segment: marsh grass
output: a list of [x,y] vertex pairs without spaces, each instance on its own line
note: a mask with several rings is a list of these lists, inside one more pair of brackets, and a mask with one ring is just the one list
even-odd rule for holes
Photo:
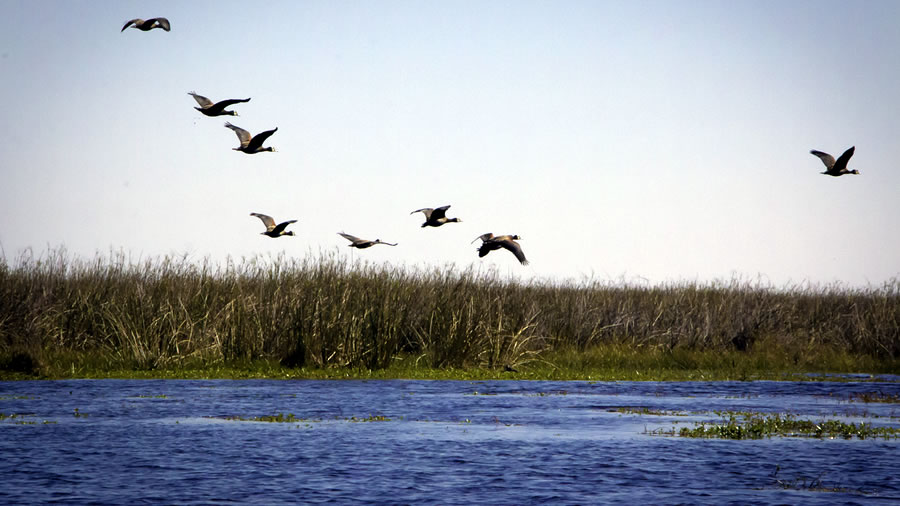
[[174,256],[133,261],[118,253],[85,261],[69,257],[64,250],[53,250],[39,258],[25,254],[11,263],[0,261],[0,373],[5,377],[79,377],[103,375],[104,371],[125,371],[163,377],[198,370],[197,376],[252,377],[269,374],[281,377],[302,374],[373,376],[388,371],[420,377],[431,371],[465,372],[473,377],[564,377],[646,379],[685,378],[757,379],[764,371],[897,372],[900,361],[900,279],[869,289],[801,285],[778,289],[737,280],[707,284],[684,283],[650,287],[592,280],[568,283],[544,281],[518,282],[502,278],[493,270],[378,266],[327,254],[302,258],[257,257],[215,265]]

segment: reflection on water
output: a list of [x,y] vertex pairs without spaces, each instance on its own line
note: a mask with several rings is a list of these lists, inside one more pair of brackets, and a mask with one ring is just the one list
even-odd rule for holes
[[190,381],[108,380],[0,382],[0,504],[48,502],[274,503],[278,502],[471,503],[795,503],[816,504],[893,502],[900,498],[900,440],[783,438],[738,441],[651,436],[650,431],[720,419],[715,411],[748,411],[867,422],[879,426],[900,426],[900,404],[850,401],[852,394],[879,392],[887,396],[900,394],[900,378],[890,377],[882,382],[817,382],[651,383],[403,381]]

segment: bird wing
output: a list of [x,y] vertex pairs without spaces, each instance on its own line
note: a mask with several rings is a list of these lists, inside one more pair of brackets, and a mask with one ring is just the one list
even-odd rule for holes
[[278,130],[276,127],[275,129],[262,132],[252,137],[247,146],[247,150],[254,151],[261,147],[265,140],[272,135]]
[[241,147],[247,147],[251,140],[251,134],[247,131],[239,127],[237,127],[226,121],[225,127],[232,129],[238,137],[240,141]]
[[493,234],[491,233],[486,233],[481,235],[472,240],[473,243],[475,240],[481,239],[483,241],[487,241],[493,238]]
[[346,239],[354,243],[359,242],[363,242],[363,240],[355,236],[341,232],[337,233]]
[[192,91],[187,93],[192,96],[202,108],[206,109],[214,105],[213,102],[206,97],[199,95]]
[[810,153],[820,158],[826,167],[829,171],[835,164],[835,160],[834,157],[827,153],[815,150],[811,150]]
[[210,103],[212,105],[211,109],[218,111],[221,111],[230,106],[238,103],[242,103],[250,101],[250,98],[246,99],[229,99],[220,101],[214,104]]
[[272,231],[276,226],[275,222],[273,218],[267,215],[259,213],[250,213],[251,216],[254,216],[260,219],[266,227],[268,231]]
[[152,23],[154,22],[158,23],[158,26],[164,30],[168,32],[168,30],[169,32],[171,27],[169,22],[168,19],[161,17],[157,18],[153,18],[149,20],[148,21]]
[[426,221],[430,220],[431,215],[434,210],[435,209],[429,208],[424,208],[413,211],[409,214],[414,214],[418,212],[422,212],[425,216],[426,217]]
[[509,239],[499,242],[499,245],[513,253],[523,266],[529,263],[528,262],[519,244],[511,239]]
[[446,205],[434,209],[428,219],[433,219],[437,220],[445,217],[445,214],[450,205]]
[[280,234],[283,230],[284,231],[287,226],[292,223],[294,223],[298,220],[291,220],[280,223],[272,229],[272,232]]
[[846,170],[849,160],[853,155],[855,150],[855,146],[846,150],[837,160],[834,164],[833,170],[837,172],[842,172]]
[[121,31],[123,31],[127,28],[133,24],[140,24],[144,22],[144,20],[139,18],[135,18],[127,22],[123,27]]

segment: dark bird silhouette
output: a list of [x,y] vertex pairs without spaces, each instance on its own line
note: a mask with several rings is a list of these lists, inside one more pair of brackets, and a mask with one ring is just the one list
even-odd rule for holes
[[262,235],[266,235],[273,238],[277,238],[281,236],[294,236],[294,231],[285,231],[285,229],[288,225],[296,222],[298,220],[291,220],[276,224],[273,218],[267,215],[259,213],[250,213],[251,216],[254,216],[260,219],[266,227],[266,231],[261,233]]
[[201,107],[193,107],[203,114],[211,117],[225,115],[238,116],[237,112],[233,111],[226,111],[225,108],[235,104],[249,102],[251,98],[243,99],[232,99],[224,100],[214,103],[206,97],[199,95],[192,91],[187,94],[191,95]]
[[155,28],[160,28],[168,32],[172,28],[167,18],[159,17],[145,20],[138,18],[128,21],[123,27],[121,31],[122,32],[130,26],[145,32]]
[[272,147],[261,148],[264,141],[278,130],[278,128],[262,132],[252,137],[249,132],[226,121],[225,127],[232,129],[236,134],[240,141],[241,146],[231,149],[250,154],[266,151],[274,152],[276,150]]
[[389,243],[381,241],[378,238],[374,241],[362,239],[352,235],[341,232],[337,233],[351,242],[350,247],[354,247],[359,249],[363,249],[368,248],[377,244],[382,244],[390,246],[397,246],[397,243]]
[[462,220],[458,218],[447,218],[445,215],[446,211],[452,206],[446,205],[438,208],[424,208],[411,212],[410,214],[421,212],[425,215],[426,221],[420,226],[423,228],[429,226],[438,227],[446,223],[457,222],[462,222]]
[[855,145],[845,151],[836,161],[833,156],[827,153],[815,150],[811,150],[810,153],[820,158],[826,167],[826,171],[820,173],[836,177],[846,174],[860,174],[858,170],[848,170],[847,167],[849,160],[853,155],[855,150]]
[[517,235],[509,235],[495,236],[491,233],[487,233],[475,238],[472,242],[479,239],[483,241],[478,250],[479,257],[484,257],[490,252],[498,249],[503,248],[513,253],[522,265],[528,265],[528,261],[525,256],[519,244],[514,241],[522,239]]

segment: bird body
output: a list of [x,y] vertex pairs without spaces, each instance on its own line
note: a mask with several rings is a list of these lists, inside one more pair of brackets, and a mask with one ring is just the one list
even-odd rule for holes
[[224,115],[239,116],[235,111],[226,111],[225,108],[235,104],[249,102],[251,98],[243,99],[232,99],[224,100],[214,103],[206,97],[199,95],[192,91],[187,94],[191,95],[201,107],[193,107],[203,114],[210,117]]
[[458,218],[448,218],[444,215],[451,205],[447,205],[437,208],[424,208],[413,211],[410,214],[421,212],[425,215],[426,221],[421,226],[422,228],[430,226],[434,227],[438,227],[446,223],[457,222],[462,222],[462,220]]
[[247,131],[226,121],[225,126],[235,132],[239,139],[241,146],[231,149],[250,154],[266,151],[274,152],[276,150],[272,147],[263,148],[262,143],[279,129],[277,128],[259,133],[253,136]]
[[377,244],[382,244],[390,246],[397,246],[397,243],[389,243],[381,241],[378,238],[374,241],[362,239],[352,235],[341,232],[337,234],[352,242],[348,247],[354,247],[359,249],[363,249],[368,248]]
[[528,261],[525,256],[520,245],[515,241],[522,239],[517,235],[509,235],[495,236],[491,233],[487,233],[475,238],[472,242],[481,238],[482,243],[478,250],[480,258],[485,256],[490,252],[502,248],[512,252],[522,265],[528,265]]
[[168,32],[172,28],[167,18],[159,17],[145,20],[138,18],[133,19],[127,22],[123,27],[121,31],[122,32],[130,26],[143,31],[148,31],[155,28],[160,28]]
[[820,158],[820,159],[826,167],[826,171],[820,173],[836,177],[846,174],[860,174],[858,170],[848,170],[847,167],[849,160],[853,155],[855,151],[855,145],[845,151],[836,161],[833,156],[827,153],[815,150],[811,150],[810,153]]
[[262,235],[266,235],[273,238],[277,238],[281,236],[294,236],[294,231],[285,231],[285,229],[288,225],[296,222],[298,220],[291,220],[276,224],[273,218],[264,214],[254,212],[249,214],[260,219],[266,227],[266,231],[261,233]]

